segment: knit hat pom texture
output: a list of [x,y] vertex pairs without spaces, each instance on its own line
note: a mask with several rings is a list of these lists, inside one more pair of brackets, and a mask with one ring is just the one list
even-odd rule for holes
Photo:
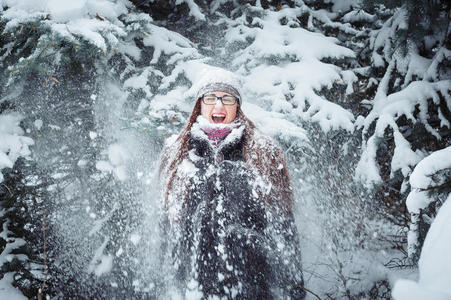
[[229,71],[219,68],[209,68],[202,71],[203,73],[200,78],[195,85],[195,90],[197,90],[196,99],[198,99],[205,94],[210,92],[219,91],[226,92],[238,98],[241,103],[241,81],[239,77],[233,73]]

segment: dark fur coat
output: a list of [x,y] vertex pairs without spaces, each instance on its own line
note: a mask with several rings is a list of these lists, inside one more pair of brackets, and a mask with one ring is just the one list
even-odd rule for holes
[[176,216],[166,232],[169,236],[169,241],[166,246],[169,260],[175,274],[175,283],[183,296],[196,295],[205,299],[212,295],[227,299],[276,299],[282,298],[302,299],[304,295],[298,236],[292,215],[268,208],[268,204],[260,200],[262,182],[243,160],[242,148],[247,129],[243,126],[234,129],[218,146],[212,146],[208,138],[200,129],[193,126],[188,141],[189,155],[180,165],[178,171],[184,174],[178,186],[174,186],[173,200],[179,204],[172,214]]

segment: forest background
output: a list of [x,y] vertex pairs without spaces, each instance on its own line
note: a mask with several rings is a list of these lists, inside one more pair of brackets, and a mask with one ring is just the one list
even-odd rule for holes
[[446,231],[451,222],[451,178],[451,81],[450,2],[433,0],[286,0],[167,0],[94,0],[62,1],[0,0],[0,224],[0,296],[36,298],[43,297],[156,298],[165,275],[159,271],[158,215],[161,210],[156,183],[158,160],[165,139],[180,130],[192,108],[194,93],[191,87],[202,69],[216,66],[231,70],[243,77],[243,110],[262,131],[278,141],[287,157],[295,193],[296,220],[301,237],[305,283],[311,299],[419,299],[450,296],[451,236]]

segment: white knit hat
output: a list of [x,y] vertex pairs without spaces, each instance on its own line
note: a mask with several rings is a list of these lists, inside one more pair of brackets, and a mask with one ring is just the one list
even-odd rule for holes
[[210,92],[219,91],[226,92],[236,97],[241,103],[241,81],[239,77],[233,73],[229,71],[215,67],[211,67],[213,68],[204,69],[202,75],[198,81],[195,85],[195,90],[197,90],[196,96],[196,100],[203,96],[205,94]]

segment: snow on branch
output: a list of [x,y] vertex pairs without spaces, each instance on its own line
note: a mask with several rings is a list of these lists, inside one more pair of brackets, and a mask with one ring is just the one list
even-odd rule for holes
[[343,21],[349,23],[365,21],[366,22],[371,22],[375,21],[376,17],[375,15],[372,15],[368,13],[361,9],[357,10],[354,10],[349,12],[345,14],[342,18]]
[[288,26],[281,23],[282,19],[287,18],[287,22],[302,15],[303,10],[299,8],[294,9],[290,8],[285,8],[279,11],[266,11],[264,17],[260,19],[254,17],[254,26],[258,20],[258,26],[250,28],[245,28],[241,25],[235,28],[228,32],[228,37],[238,40],[243,39],[235,37],[235,35],[243,35],[247,38],[253,38],[253,42],[241,52],[233,62],[236,65],[250,62],[256,58],[264,59],[273,57],[280,58],[290,57],[296,60],[318,60],[326,58],[335,58],[337,59],[356,56],[351,49],[338,45],[338,39],[331,37],[327,37],[322,34],[309,31],[298,26],[296,27]]
[[154,54],[152,59],[150,63],[153,64],[157,63],[161,55],[162,54],[173,55],[167,64],[172,64],[179,60],[190,57],[194,57],[197,55],[197,51],[194,47],[193,43],[188,40],[188,39],[177,33],[158,26],[152,24],[148,24],[148,28],[150,29],[151,33],[145,37],[143,41],[145,46],[150,46],[154,48]]
[[410,176],[410,182],[412,189],[406,201],[407,207],[410,213],[419,213],[421,209],[423,209],[427,207],[431,201],[435,200],[428,196],[430,188],[441,186],[444,182],[445,178],[437,178],[437,174],[451,168],[451,146],[444,149],[436,151],[419,162]]
[[204,21],[205,21],[205,16],[201,11],[199,7],[194,1],[195,0],[176,0],[176,5],[183,4],[181,3],[186,3],[188,6],[190,11],[190,15],[197,19],[197,20]]
[[[362,32],[352,27],[349,23],[343,23],[334,21],[332,20],[338,16],[338,14],[334,13],[327,12],[326,10],[318,10],[308,9],[310,16],[309,28],[314,29],[313,23],[313,19],[319,21],[324,27],[328,27],[332,28],[337,29],[347,34],[356,35]],[[356,21],[354,20],[345,21],[347,22]],[[348,16],[349,19],[352,18]]]
[[[427,234],[419,261],[419,278],[418,282],[404,279],[399,280],[395,283],[392,295],[395,300],[409,300],[422,299],[439,300],[451,298],[451,287],[449,284],[451,281],[451,276],[449,270],[451,270],[451,257],[449,254],[451,250],[451,194],[440,209]],[[448,158],[451,157],[448,149]]]
[[18,1],[9,7],[4,12],[2,18],[6,23],[4,32],[18,32],[21,26],[29,23],[38,22],[40,26],[49,29],[53,34],[70,42],[84,40],[91,44],[102,51],[108,50],[107,45],[109,41],[114,47],[114,42],[118,36],[122,36],[126,35],[123,24],[118,20],[118,17],[128,12],[127,6],[129,2],[123,1],[112,2],[104,0],[98,1],[89,0],[82,2],[61,3],[57,1],[44,1],[39,5],[26,1]]
[[391,57],[393,53],[396,46],[395,43],[395,39],[397,31],[401,30],[405,30],[409,27],[406,22],[406,14],[407,12],[403,9],[399,9],[396,13],[385,22],[381,29],[375,31],[371,33],[370,38],[370,48],[373,50],[372,55],[373,65],[376,67],[385,67],[387,63],[391,61]]
[[[0,17],[4,23],[3,34],[13,40],[19,38],[25,39],[27,35],[25,31],[32,30],[39,32],[32,36],[37,44],[32,53],[21,59],[15,66],[9,66],[11,72],[21,71],[47,57],[56,57],[48,63],[60,63],[64,59],[59,52],[61,47],[71,48],[87,59],[94,55],[103,55],[107,60],[116,54],[121,54],[122,58],[129,64],[133,64],[132,60],[136,61],[140,60],[142,50],[137,47],[134,39],[140,39],[145,47],[152,47],[154,51],[150,64],[158,63],[162,55],[169,57],[168,63],[171,64],[184,59],[196,57],[197,51],[188,39],[177,33],[155,25],[151,17],[144,13],[136,13],[132,11],[132,4],[124,0],[113,1],[109,0],[94,1],[90,0],[68,4],[47,0],[41,5],[31,4],[27,1],[18,1],[7,7]],[[7,57],[16,54],[10,50],[0,57],[0,61],[4,61]],[[31,38],[27,43],[34,42]],[[61,41],[68,42],[62,45]],[[129,88],[134,85],[127,84]],[[150,95],[146,89],[146,94]]]
[[368,185],[370,185],[381,182],[380,176],[376,176],[374,172],[367,173],[367,170],[375,170],[376,161],[375,157],[379,141],[383,139],[387,126],[393,130],[395,144],[396,148],[391,165],[391,175],[398,170],[402,170],[403,176],[408,176],[411,171],[411,167],[415,166],[421,159],[423,155],[419,150],[413,151],[409,143],[400,132],[396,122],[403,116],[412,121],[414,124],[418,122],[424,125],[425,129],[439,140],[441,139],[439,133],[429,124],[428,99],[432,99],[433,103],[438,105],[440,100],[440,94],[449,101],[450,97],[451,84],[451,80],[446,80],[435,82],[417,81],[410,83],[407,87],[400,91],[386,96],[383,86],[383,78],[374,100],[371,102],[373,105],[372,109],[366,118],[361,117],[357,120],[356,125],[363,128],[363,135],[368,134],[371,127],[375,122],[375,130],[363,145],[362,155],[356,171],[356,177]]
[[451,59],[451,51],[445,47],[441,47],[437,52],[432,60],[432,61],[426,71],[424,77],[427,80],[431,80],[435,81],[439,80],[440,74],[441,73],[438,69],[440,64],[444,62],[446,60],[450,61]]
[[20,156],[25,157],[30,155],[29,147],[35,143],[31,138],[23,136],[24,132],[19,124],[23,117],[16,113],[5,113],[0,115],[0,184],[3,180],[3,176],[1,172],[4,168],[13,168],[14,163]]
[[434,152],[419,162],[412,173],[409,180],[411,187],[411,191],[408,196],[406,202],[407,208],[411,216],[411,222],[408,234],[408,254],[412,259],[418,252],[420,246],[419,235],[420,230],[419,226],[421,215],[428,207],[432,202],[440,202],[437,192],[441,189],[451,188],[451,183],[449,180],[449,174],[451,174],[451,146]]
[[342,129],[352,132],[354,128],[353,124],[354,118],[351,112],[334,103],[338,99],[327,99],[319,94],[323,88],[331,88],[334,83],[346,84],[349,88],[356,79],[355,74],[342,73],[340,68],[333,64],[322,62],[326,60],[342,60],[356,57],[351,49],[341,46],[336,38],[330,37],[301,28],[297,18],[306,12],[305,7],[290,8],[285,7],[278,11],[263,10],[262,8],[252,7],[252,13],[258,16],[253,16],[252,23],[248,24],[244,14],[240,17],[226,22],[228,28],[225,40],[230,43],[251,41],[234,55],[233,67],[238,69],[243,76],[245,86],[250,98],[266,109],[282,113],[288,113],[294,118],[318,123],[323,131]]

